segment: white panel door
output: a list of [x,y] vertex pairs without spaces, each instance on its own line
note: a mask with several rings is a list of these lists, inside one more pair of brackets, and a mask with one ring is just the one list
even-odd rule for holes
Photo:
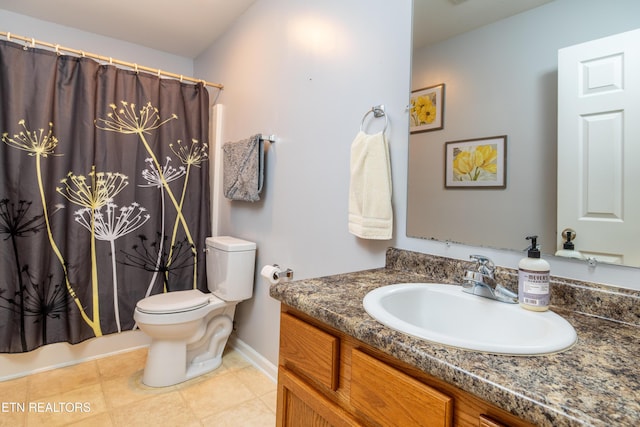
[[640,266],[640,139],[640,29],[561,49],[558,54],[558,205],[557,225],[558,249],[562,247],[561,231],[569,227],[577,232],[576,249],[586,256],[602,261]]

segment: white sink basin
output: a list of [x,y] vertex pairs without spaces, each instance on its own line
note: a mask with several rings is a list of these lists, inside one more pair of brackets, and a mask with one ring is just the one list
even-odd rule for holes
[[533,355],[553,353],[568,349],[575,343],[577,336],[574,328],[564,319],[552,311],[534,312],[522,308],[517,304],[509,304],[465,293],[460,286],[424,283],[407,283],[380,287],[368,293],[363,300],[365,311],[379,322],[392,329],[423,339],[464,349],[500,354],[521,355]]

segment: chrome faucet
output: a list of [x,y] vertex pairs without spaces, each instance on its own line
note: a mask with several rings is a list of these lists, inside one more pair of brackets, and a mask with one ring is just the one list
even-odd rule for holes
[[497,282],[495,278],[495,264],[487,257],[479,255],[471,255],[470,258],[476,261],[475,270],[467,270],[462,284],[464,292],[488,298],[507,303],[518,303],[518,299],[517,295]]

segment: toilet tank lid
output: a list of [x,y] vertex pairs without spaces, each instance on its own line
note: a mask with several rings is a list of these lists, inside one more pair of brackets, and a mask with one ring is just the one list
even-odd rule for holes
[[233,237],[229,236],[216,236],[214,237],[208,237],[206,240],[206,246],[214,248],[229,252],[256,250],[256,243]]

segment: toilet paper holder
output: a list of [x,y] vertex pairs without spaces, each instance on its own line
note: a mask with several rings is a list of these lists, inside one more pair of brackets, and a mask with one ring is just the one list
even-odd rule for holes
[[288,279],[292,279],[293,277],[293,270],[289,268],[285,270],[280,269],[280,267],[277,263],[272,265],[278,270],[274,272],[274,279],[278,280],[286,277]]
[[286,270],[282,270],[278,264],[274,264],[270,265],[264,265],[261,271],[260,275],[267,280],[270,284],[275,284],[279,283],[283,279],[288,281],[293,278],[293,270],[288,268]]

